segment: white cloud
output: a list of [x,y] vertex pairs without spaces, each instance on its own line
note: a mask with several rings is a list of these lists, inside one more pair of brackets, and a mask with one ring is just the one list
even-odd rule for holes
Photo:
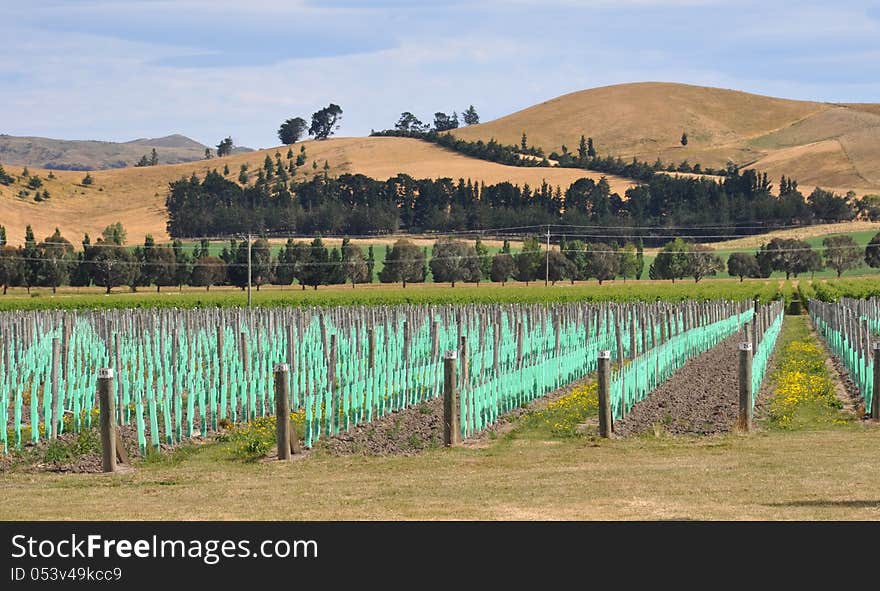
[[[351,54],[264,60],[236,67],[186,68],[161,60],[210,51],[184,36],[151,37],[139,29],[127,37],[42,28],[32,24],[7,26],[5,48],[17,58],[0,63],[0,100],[4,105],[4,133],[118,140],[180,132],[212,145],[230,133],[238,143],[258,147],[274,144],[278,123],[291,115],[305,116],[332,101],[344,107],[342,135],[357,135],[392,125],[401,111],[410,110],[425,121],[436,111],[460,111],[473,102],[485,121],[568,92],[595,86],[634,81],[663,80],[726,87],[793,98],[846,101],[874,99],[880,92],[875,72],[878,53],[877,20],[855,18],[865,7],[807,7],[796,12],[785,6],[747,2],[730,14],[702,6],[703,2],[628,0],[623,3],[552,0],[540,3],[518,0],[516,10],[501,10],[499,0],[486,0],[476,5],[449,2],[455,9],[445,14],[439,1],[415,9],[390,0],[368,6],[351,2],[291,3],[185,0],[186,14],[197,15],[212,6],[221,14],[209,22],[206,31],[221,38],[245,11],[250,23],[261,20],[279,27],[293,14],[333,14],[343,32],[348,27],[374,27],[390,41],[380,48],[357,46]],[[181,2],[142,2],[123,3],[89,2],[76,5],[91,15],[114,10],[114,18],[133,18],[155,10],[178,11]],[[652,11],[653,19],[632,20],[644,11]],[[558,19],[568,6],[571,18]],[[586,7],[601,6],[600,14]],[[689,17],[702,19],[699,27]]]

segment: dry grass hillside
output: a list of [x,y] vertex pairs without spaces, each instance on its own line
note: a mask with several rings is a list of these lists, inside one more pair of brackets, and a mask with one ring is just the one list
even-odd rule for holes
[[[49,201],[35,202],[32,195],[23,199],[17,195],[25,187],[26,179],[9,186],[0,186],[0,223],[6,227],[10,244],[22,244],[26,225],[31,224],[39,241],[59,227],[65,237],[78,244],[85,232],[94,237],[109,224],[121,221],[127,229],[129,243],[141,242],[146,234],[151,234],[159,240],[167,240],[165,201],[169,182],[194,174],[201,175],[214,168],[221,170],[226,163],[230,169],[230,178],[236,179],[241,165],[247,163],[252,172],[262,165],[266,155],[274,156],[276,150],[286,157],[287,147],[231,155],[224,158],[171,165],[92,171],[93,185],[83,187],[84,172],[54,171],[55,179],[48,179],[48,171],[30,168],[31,174],[39,176],[50,195]],[[575,169],[512,167],[466,157],[420,140],[376,137],[372,138],[343,138],[305,142],[308,162],[298,172],[299,178],[321,172],[325,160],[330,164],[331,174],[358,173],[384,180],[401,172],[417,178],[467,178],[489,184],[505,181],[520,184],[540,185],[542,181],[565,188],[575,180],[587,176],[597,179],[603,175]],[[607,177],[612,189],[622,194],[632,183],[626,179]],[[16,176],[21,175],[22,167],[6,165],[7,172]]]
[[[795,177],[806,190],[818,185],[843,192],[851,189],[860,194],[880,191],[880,104],[834,104],[780,99],[730,90],[671,83],[650,82],[618,85],[585,90],[558,97],[493,121],[456,130],[455,135],[470,140],[494,138],[505,144],[519,144],[523,131],[527,134],[529,144],[542,147],[547,152],[560,151],[563,144],[575,152],[581,135],[592,137],[600,155],[616,155],[653,162],[658,157],[666,163],[685,160],[705,166],[722,167],[729,161],[767,172],[776,182],[781,174]],[[683,131],[688,135],[687,147],[679,143]]]

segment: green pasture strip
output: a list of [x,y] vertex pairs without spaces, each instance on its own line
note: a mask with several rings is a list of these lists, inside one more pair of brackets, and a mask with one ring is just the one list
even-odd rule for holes
[[788,431],[825,428],[830,425],[859,424],[854,413],[843,410],[843,402],[836,394],[831,371],[827,364],[827,354],[819,342],[821,335],[813,334],[809,317],[788,315],[780,335],[775,369],[771,378],[771,395],[764,405],[767,426]]

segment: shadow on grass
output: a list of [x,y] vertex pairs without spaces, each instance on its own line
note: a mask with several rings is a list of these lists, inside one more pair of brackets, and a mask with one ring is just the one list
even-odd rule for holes
[[836,507],[841,508],[880,508],[880,500],[800,500],[798,501],[782,502],[765,504],[765,506],[778,507],[825,507],[832,508]]

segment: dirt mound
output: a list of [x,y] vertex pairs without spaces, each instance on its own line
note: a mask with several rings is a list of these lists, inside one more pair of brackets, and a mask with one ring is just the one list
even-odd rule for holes
[[[0,473],[14,469],[20,472],[97,473],[102,473],[102,456],[99,430],[95,427],[76,433],[69,432],[61,434],[56,440],[42,439],[38,444],[24,443],[21,450],[14,450],[6,456],[0,455]],[[136,426],[132,425],[117,426],[117,433],[129,460],[129,464],[116,463],[120,471],[130,468],[133,460],[143,458],[139,449]],[[165,454],[182,445],[205,441],[195,433],[193,438],[184,438],[180,443],[172,445],[161,443],[158,454]],[[146,429],[149,433],[149,423]]]
[[406,455],[415,454],[427,449],[441,446],[443,441],[443,398],[437,398],[396,411],[367,423],[357,425],[348,431],[326,439],[320,440],[317,447],[325,449],[335,455]]

